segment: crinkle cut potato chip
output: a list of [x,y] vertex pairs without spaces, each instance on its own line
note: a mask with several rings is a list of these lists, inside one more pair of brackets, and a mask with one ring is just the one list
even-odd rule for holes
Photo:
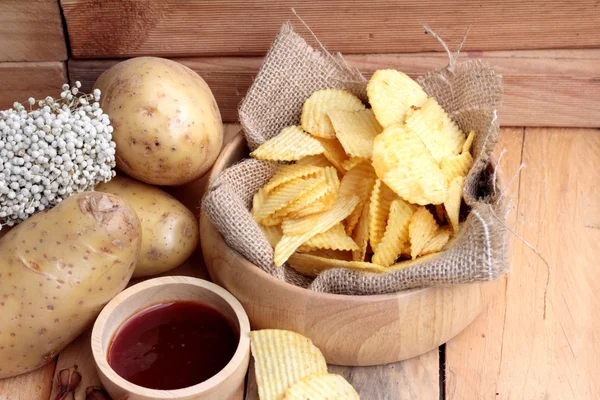
[[413,210],[408,203],[401,199],[397,199],[391,202],[389,216],[385,232],[382,239],[372,257],[372,262],[385,267],[392,265],[401,254],[405,244],[409,239],[409,225],[413,214]]
[[339,196],[350,196],[355,195],[359,197],[359,205],[348,218],[346,221],[346,231],[348,235],[352,235],[357,224],[362,211],[362,207],[369,197],[376,179],[375,173],[372,167],[369,163],[361,163],[353,168],[345,174],[340,183]]
[[307,177],[311,177],[317,174],[321,171],[320,167],[307,165],[289,164],[291,165],[279,165],[273,176],[262,189],[267,193],[274,189],[278,186],[297,178]]
[[470,152],[471,150],[475,135],[475,134],[474,130],[471,130],[468,135],[463,146],[462,151],[463,153]]
[[283,234],[281,230],[280,226],[267,226],[260,224],[259,225],[259,226],[261,230],[267,239],[270,245],[274,248],[281,238]]
[[384,129],[383,132],[376,137],[374,141],[372,163],[378,177],[382,179],[389,171],[393,169],[399,164],[417,155],[431,154],[418,136],[413,133],[403,125],[393,125]]
[[427,95],[423,90],[420,85],[405,74],[396,70],[388,69],[386,70],[379,70],[375,72],[369,81],[367,87],[367,95],[375,115],[378,121],[384,128],[394,124],[403,123],[407,115],[410,111],[412,107],[420,107],[427,99]]
[[319,349],[312,343],[310,339],[294,332],[274,329],[264,329],[250,332],[251,350],[255,363],[255,372],[260,400],[281,400],[288,389],[296,382],[309,375],[317,373],[327,373],[327,365],[325,359]]
[[420,254],[427,243],[437,234],[439,227],[433,216],[425,207],[420,207],[412,216],[409,226],[409,235],[411,246],[411,258],[414,260]]
[[409,162],[400,164],[384,176],[383,182],[402,198],[414,204],[424,205],[431,204],[440,204],[446,201],[448,193],[448,184],[442,172],[433,159],[434,158],[424,158],[414,159]]
[[399,196],[412,203],[422,205],[443,203],[447,195],[447,182],[442,172],[429,151],[419,137],[401,125],[394,125],[387,128],[374,140],[373,165],[378,176]]
[[468,173],[471,168],[473,163],[473,159],[470,153],[466,152],[459,155],[452,156],[446,157],[442,160],[440,166],[442,171],[448,182],[452,181],[456,177],[460,176],[465,177]]
[[289,266],[301,274],[311,277],[315,277],[321,272],[329,269],[338,268],[344,268],[352,270],[367,272],[380,273],[384,272],[387,270],[380,265],[372,263],[360,261],[347,261],[343,260],[326,258],[308,254],[294,253],[290,258],[288,262]]
[[341,144],[345,151],[350,157],[371,158],[374,139],[383,129],[376,119],[371,109],[364,109],[364,110],[352,112],[337,110],[330,111],[328,114],[335,130],[335,135]]
[[437,234],[432,239],[427,242],[421,251],[420,256],[423,255],[432,254],[441,251],[449,240],[451,235],[451,230],[446,227],[439,230]]
[[364,162],[370,162],[370,160],[366,158],[358,157],[350,157],[350,158],[342,162],[342,165],[343,169],[347,171]]
[[358,246],[351,237],[347,236],[343,224],[339,223],[332,227],[332,228],[309,239],[297,250],[300,251],[308,251],[320,249],[339,250],[358,250]]
[[344,162],[348,161],[348,157],[345,153],[343,148],[337,139],[330,139],[316,138],[321,144],[324,149],[324,153],[323,154],[330,163],[341,173],[345,173]]
[[355,389],[340,375],[328,373],[320,373],[306,376],[291,386],[283,396],[283,400],[360,400],[359,396]]
[[313,250],[303,254],[310,255],[324,258],[333,259],[347,261],[352,261],[352,252],[348,251],[333,250],[323,249],[319,249],[317,250]]
[[358,223],[353,233],[353,238],[358,248],[352,252],[352,257],[353,261],[364,261],[366,255],[369,239],[369,219],[370,201],[371,200],[367,199],[362,208]]
[[322,154],[318,154],[304,157],[296,161],[294,165],[305,165],[321,167],[330,167],[334,165]]
[[358,204],[359,200],[356,195],[351,197],[339,197],[329,210],[322,213],[311,216],[298,220],[284,220],[282,224],[282,229],[284,234],[281,240],[277,244],[274,251],[274,263],[276,267],[282,266],[293,253],[305,242],[309,239],[318,234],[326,231],[346,218],[355,209]]
[[327,113],[335,110],[352,111],[359,111],[365,109],[365,106],[359,98],[344,90],[336,89],[322,89],[314,92],[305,102],[302,109],[301,120],[301,125],[304,130],[314,136],[329,139],[335,139],[335,130]]
[[297,126],[291,126],[283,129],[278,135],[264,143],[251,153],[250,155],[256,159],[272,161],[294,161],[310,155],[322,154],[325,150],[321,144],[317,140]]
[[283,209],[275,213],[275,216],[282,216],[288,218],[300,218],[297,216],[303,216],[310,215],[309,210],[316,210],[325,211],[333,202],[329,203],[321,202],[319,206],[311,207],[317,202],[330,198],[330,194],[337,194],[340,186],[340,181],[337,175],[335,168],[331,167],[319,168],[317,176],[325,179],[322,182],[303,194]]
[[394,192],[385,185],[379,178],[374,185],[370,199],[369,222],[369,239],[371,248],[375,251],[383,236],[386,229],[387,220],[389,215],[389,211],[392,201],[398,197]]
[[261,220],[273,215],[277,212],[284,209],[298,198],[314,189],[317,185],[325,183],[325,177],[324,177],[306,179],[298,178],[281,185],[266,195],[264,203],[252,211],[256,219],[260,222]]
[[253,199],[253,204],[251,212],[252,214],[259,223],[263,225],[268,226],[278,225],[282,223],[283,219],[281,216],[270,215],[264,218],[260,219],[256,218],[256,214],[264,205],[267,199],[267,193],[261,187],[254,196]]
[[454,233],[458,233],[459,227],[459,220],[460,210],[462,199],[462,195],[465,179],[465,178],[457,175],[449,184],[448,197],[444,205],[448,219],[452,228]]
[[411,116],[406,119],[405,125],[423,141],[438,164],[444,157],[459,154],[465,142],[465,135],[451,119],[441,106],[437,102],[434,97],[430,97],[421,107],[413,112]]

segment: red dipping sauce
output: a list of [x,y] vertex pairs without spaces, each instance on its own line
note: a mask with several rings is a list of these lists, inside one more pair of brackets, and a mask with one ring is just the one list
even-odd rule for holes
[[209,305],[190,301],[175,301],[153,305],[140,311],[124,322],[115,333],[108,351],[108,363],[118,375],[130,382],[149,389],[170,390],[185,388],[205,381],[223,369],[233,356],[238,346],[239,334],[231,325],[229,321],[221,312]]

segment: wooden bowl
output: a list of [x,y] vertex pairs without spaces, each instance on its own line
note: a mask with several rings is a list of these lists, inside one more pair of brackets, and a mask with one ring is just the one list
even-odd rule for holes
[[[165,399],[178,400],[224,400],[232,398],[244,383],[250,356],[249,337],[250,327],[247,315],[241,305],[232,295],[222,288],[210,282],[195,278],[179,276],[169,276],[144,281],[125,290],[108,303],[97,318],[93,328],[91,342],[93,355],[101,382],[112,398],[119,400],[128,396],[127,400],[161,400]],[[238,331],[240,339],[237,349],[229,363],[217,374],[205,381],[190,387],[174,390],[157,390],[145,388],[129,382],[117,374],[107,363],[107,352],[112,337],[121,324],[138,311],[150,305],[169,300],[180,300],[197,301],[209,304],[221,311]]]
[[[473,284],[423,288],[382,295],[352,296],[321,293],[303,289],[279,280],[265,272],[228,246],[203,212],[200,219],[200,232],[203,255],[212,280],[227,289],[241,302],[249,317],[253,329],[276,328],[292,330],[311,338],[324,354],[328,363],[349,366],[364,366],[391,363],[414,357],[432,350],[455,336],[471,323],[482,310],[484,303],[483,292],[487,285]],[[239,134],[224,149],[214,165],[210,178],[211,182],[224,169],[247,155],[248,151],[243,136]]]

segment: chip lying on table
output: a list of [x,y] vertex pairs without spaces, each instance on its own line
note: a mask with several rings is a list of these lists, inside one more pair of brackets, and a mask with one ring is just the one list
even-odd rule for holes
[[251,212],[274,248],[276,267],[286,263],[304,275],[315,276],[323,270],[340,267],[371,272],[383,272],[407,267],[420,257],[442,251],[459,230],[459,219],[465,178],[474,162],[470,152],[475,132],[465,135],[433,97],[429,97],[416,82],[397,70],[381,70],[375,73],[366,87],[371,109],[351,93],[337,89],[323,89],[312,94],[305,102],[301,117],[301,125],[284,128],[280,134],[257,148],[251,155],[258,159],[282,162],[269,182],[255,194]]
[[327,366],[324,356],[309,338],[291,331],[272,329],[251,331],[251,351],[255,361],[254,367],[260,400],[359,400],[359,396],[351,385],[342,376],[328,373]]

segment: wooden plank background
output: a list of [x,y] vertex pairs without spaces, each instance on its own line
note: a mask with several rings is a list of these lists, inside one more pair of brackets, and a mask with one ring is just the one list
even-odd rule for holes
[[61,0],[69,34],[73,57],[79,58],[98,58],[155,55],[173,57],[219,55],[264,55],[283,21],[295,18],[290,10],[293,6],[320,40],[331,50],[346,53],[385,53],[439,51],[440,47],[436,41],[424,34],[421,24],[428,24],[453,46],[459,45],[467,27],[471,27],[465,50],[497,50],[600,47],[600,8],[596,0],[565,1],[561,0],[499,1],[464,0],[455,1],[389,0],[372,0],[367,2],[356,0],[328,1],[267,0],[251,1],[221,0],[141,0],[133,1],[111,0]]
[[[503,75],[505,87],[503,106],[499,111],[500,123],[507,126],[570,126],[593,127],[600,126],[600,49],[580,50],[510,51],[488,52],[465,52],[462,59],[483,59]],[[207,81],[215,96],[225,122],[234,122],[238,121],[237,108],[263,62],[261,57],[197,57],[177,59],[198,73]],[[414,76],[446,66],[448,59],[445,53],[412,53],[408,54],[374,54],[345,56],[350,66],[359,68],[368,78],[375,70],[382,68],[395,68]],[[72,81],[81,80],[84,90],[89,90],[99,75],[119,60],[69,60],[69,75]]]
[[67,57],[67,50],[63,30],[59,5],[56,0],[0,0],[0,62],[9,61],[15,62],[20,61],[64,61]]
[[30,97],[38,99],[44,98],[49,95],[56,97],[60,95],[60,89],[63,83],[67,82],[67,76],[65,63],[61,61],[47,61],[45,62],[32,62],[14,63],[10,62],[0,63],[0,109],[10,108],[15,101],[24,102]]

